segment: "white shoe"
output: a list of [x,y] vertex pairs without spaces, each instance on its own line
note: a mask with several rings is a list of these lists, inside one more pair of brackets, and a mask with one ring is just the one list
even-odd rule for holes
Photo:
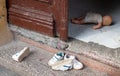
[[73,68],[78,70],[83,68],[83,64],[77,60],[75,58],[73,61]]
[[24,49],[17,53],[12,56],[13,60],[18,61],[19,61],[19,62],[23,60],[23,58],[24,58],[29,55],[30,52],[28,47],[24,47]]
[[65,54],[64,59],[64,60],[71,59],[71,60],[75,59],[75,56],[67,54]]
[[77,60],[76,60],[75,56],[73,56],[68,54],[67,53],[64,57],[65,60],[70,59],[72,60],[73,68],[76,69],[82,69],[83,68],[83,64]]
[[70,59],[65,60],[57,61],[53,66],[52,64],[52,69],[55,70],[59,70],[64,71],[72,69],[72,60]]
[[48,65],[51,66],[56,63],[56,62],[64,59],[64,52],[60,52],[62,51],[59,52],[52,57],[48,62]]

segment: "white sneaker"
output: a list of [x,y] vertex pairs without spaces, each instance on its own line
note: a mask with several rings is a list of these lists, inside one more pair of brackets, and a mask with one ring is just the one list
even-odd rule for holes
[[65,60],[57,61],[53,66],[52,64],[52,69],[55,70],[59,70],[64,71],[72,69],[72,60],[70,59]]
[[77,60],[75,58],[73,61],[73,68],[78,70],[83,68],[83,64]]
[[56,62],[64,59],[64,52],[61,51],[59,52],[52,57],[48,62],[48,65],[51,66],[56,63]]
[[13,60],[18,61],[19,61],[19,62],[23,60],[23,58],[24,58],[29,55],[30,52],[28,47],[24,47],[24,49],[17,53],[12,56]]
[[83,64],[77,60],[76,60],[75,56],[73,56],[68,54],[67,53],[64,57],[65,60],[70,59],[72,60],[73,68],[76,69],[82,69],[83,68]]
[[75,59],[75,56],[67,54],[65,54],[64,59],[64,60],[71,59],[71,60]]

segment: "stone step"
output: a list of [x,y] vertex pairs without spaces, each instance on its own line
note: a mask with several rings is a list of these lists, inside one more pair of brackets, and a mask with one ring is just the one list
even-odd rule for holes
[[[107,73],[101,72],[94,69],[90,68],[86,66],[85,66],[83,70],[74,70],[74,69],[67,71],[56,71],[52,70],[50,66],[49,67],[47,63],[48,61],[54,54],[49,52],[45,50],[31,45],[27,43],[23,42],[19,40],[15,40],[10,43],[1,47],[0,48],[0,65],[1,65],[11,70],[12,71],[14,71],[21,76],[110,76]],[[24,48],[25,46],[30,47],[30,51],[31,51],[30,55],[27,57],[21,62],[17,62],[12,59],[12,55]],[[5,70],[7,74],[8,72],[8,74],[10,73]],[[12,76],[12,72],[11,75]],[[3,76],[5,76],[4,74]]]
[[21,76],[15,72],[8,69],[2,66],[0,66],[0,76]]

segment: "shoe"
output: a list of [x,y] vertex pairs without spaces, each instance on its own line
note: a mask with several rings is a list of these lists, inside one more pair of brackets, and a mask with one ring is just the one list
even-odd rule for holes
[[73,61],[73,68],[79,70],[83,68],[83,64],[77,60],[75,58]]
[[73,68],[74,69],[78,69],[76,70],[81,69],[83,68],[83,64],[76,59],[76,57],[68,54],[67,53],[64,57],[65,60],[70,59],[72,60]]
[[28,47],[24,47],[22,51],[21,49],[21,51],[17,53],[12,56],[13,60],[21,62],[23,59],[24,58],[29,55],[30,52]]
[[67,54],[65,54],[64,59],[64,60],[71,59],[71,60],[75,59],[75,56]]
[[61,51],[59,52],[52,57],[48,62],[48,65],[51,66],[56,63],[56,62],[64,59],[64,52]]
[[65,60],[57,61],[53,66],[52,64],[52,69],[55,70],[59,70],[64,71],[72,69],[72,60],[70,59]]

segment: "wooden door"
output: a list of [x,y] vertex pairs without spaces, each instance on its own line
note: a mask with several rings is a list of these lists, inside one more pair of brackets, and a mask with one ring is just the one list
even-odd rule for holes
[[67,34],[68,30],[66,29],[68,29],[67,24],[67,12],[65,11],[69,11],[67,9],[67,0],[9,0],[9,20],[11,23],[24,28],[36,31],[41,33],[44,34],[51,36],[59,36],[61,40],[62,40],[66,41],[67,39]]

